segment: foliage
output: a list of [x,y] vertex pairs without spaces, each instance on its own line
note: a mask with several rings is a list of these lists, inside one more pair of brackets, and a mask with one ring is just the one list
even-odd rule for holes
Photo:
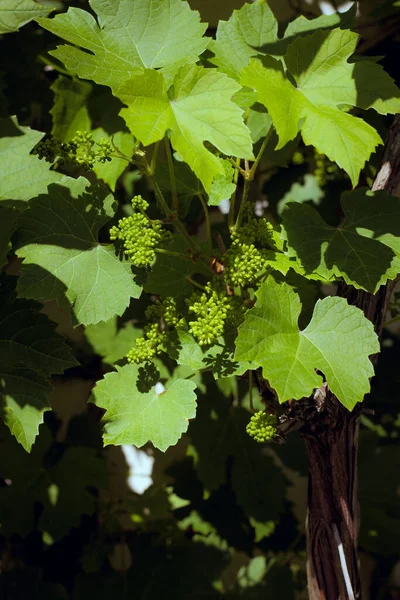
[[[373,294],[399,275],[399,198],[369,190],[393,114],[400,113],[400,94],[389,62],[358,54],[357,11],[279,23],[265,0],[246,4],[218,26],[213,40],[199,14],[183,0],[118,0],[60,1],[5,0],[0,8],[0,163],[0,400],[1,406],[0,511],[1,591],[6,599],[30,596],[44,598],[160,597],[168,581],[168,597],[247,599],[262,597],[300,599],[305,587],[304,487],[307,466],[300,436],[283,432],[293,409],[326,385],[349,411],[357,409],[370,390],[377,417],[361,419],[361,548],[377,561],[397,561],[398,510],[394,464],[400,411],[383,382],[396,381],[398,369],[375,376],[370,357],[381,351],[377,335],[363,312],[334,293],[340,282]],[[397,337],[381,349],[385,360],[398,360]],[[152,465],[152,473],[141,474],[140,457]],[[151,486],[144,491],[137,482],[151,476]],[[399,315],[396,297],[390,307],[393,320]],[[373,486],[371,471],[379,473],[380,486]],[[61,555],[66,566],[53,573]],[[18,543],[27,550],[21,560]]]

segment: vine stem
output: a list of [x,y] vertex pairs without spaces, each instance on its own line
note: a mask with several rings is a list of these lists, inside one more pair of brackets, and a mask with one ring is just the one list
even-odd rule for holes
[[163,255],[173,256],[178,258],[187,260],[192,261],[192,257],[183,253],[178,252],[160,248],[155,248],[155,252],[159,254],[165,254]]
[[207,238],[207,242],[208,248],[211,253],[212,249],[212,243],[211,228],[209,214],[208,207],[203,195],[199,192],[198,197],[202,205],[203,211],[204,211],[206,227]]
[[176,181],[171,150],[170,141],[166,136],[164,139],[168,166],[169,171],[170,181],[172,196],[172,210],[178,214],[179,210],[178,196],[177,193]]
[[[234,213],[237,187],[239,174],[239,170],[235,170],[233,180],[235,187],[230,199],[230,203],[228,217],[228,223],[229,231],[232,231],[234,227]],[[240,160],[238,157],[235,164],[240,165]]]
[[245,174],[243,174],[244,180],[244,186],[242,195],[240,203],[239,211],[237,217],[234,227],[236,229],[240,227],[243,214],[244,207],[247,200],[251,182],[253,181],[257,168],[272,134],[273,127],[271,126],[261,145],[254,162],[249,170],[249,165],[248,161],[245,161]]

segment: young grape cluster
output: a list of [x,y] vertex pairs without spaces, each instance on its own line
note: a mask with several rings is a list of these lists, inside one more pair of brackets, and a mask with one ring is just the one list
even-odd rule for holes
[[271,239],[273,228],[272,224],[265,219],[261,218],[250,218],[248,224],[238,229],[232,233],[232,242],[230,247],[224,257],[224,274],[227,284],[231,287],[249,287],[253,285],[265,268],[267,256],[266,251]]
[[125,255],[129,258],[136,267],[142,268],[150,267],[155,258],[157,248],[171,240],[171,233],[165,230],[159,220],[151,220],[146,213],[149,204],[140,196],[135,196],[132,200],[133,214],[118,221],[118,225],[114,226],[110,229],[110,238],[113,242],[119,240],[122,244]]
[[206,287],[204,293],[194,293],[187,302],[189,312],[194,314],[196,318],[188,323],[189,327],[189,331],[198,342],[202,346],[213,344],[223,333],[225,322],[232,307],[232,304],[225,290],[212,289],[210,282]]
[[126,356],[129,363],[134,363],[138,364],[150,361],[162,352],[166,350],[165,345],[167,337],[166,332],[161,330],[159,323],[153,323],[146,326],[144,331],[145,335],[142,337],[137,339],[134,347],[130,350]]
[[247,433],[259,443],[269,442],[275,438],[277,434],[277,419],[275,415],[268,414],[263,411],[257,411],[251,418],[246,428]]
[[325,155],[315,152],[314,156],[315,162],[315,169],[314,174],[320,186],[321,187],[325,186],[330,180],[334,178],[337,172],[338,168],[336,164],[331,162]]
[[102,138],[97,142],[93,141],[93,136],[91,132],[87,132],[77,131],[73,139],[68,142],[61,142],[53,137],[49,137],[39,142],[36,146],[33,151],[39,158],[51,163],[58,162],[58,164],[71,164],[82,167],[86,169],[92,169],[96,161],[103,163],[111,160],[111,156],[113,149],[110,141]]

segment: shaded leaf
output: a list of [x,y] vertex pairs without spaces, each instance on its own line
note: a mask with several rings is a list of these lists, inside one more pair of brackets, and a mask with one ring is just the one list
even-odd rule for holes
[[22,267],[23,274],[18,285],[19,296],[45,301],[55,298],[61,306],[71,305],[77,322],[87,324],[105,321],[116,315],[121,315],[129,304],[131,297],[139,297],[141,289],[133,280],[129,262],[119,260],[113,246],[105,246],[98,243],[97,238],[100,227],[106,223],[113,214],[113,197],[101,186],[89,186],[85,178],[75,180],[66,177],[58,185],[50,186],[48,194],[40,196],[31,202],[29,208],[20,215],[16,239],[17,255],[25,260]]

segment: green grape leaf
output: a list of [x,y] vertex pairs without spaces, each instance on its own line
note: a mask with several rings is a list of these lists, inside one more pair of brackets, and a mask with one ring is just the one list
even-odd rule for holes
[[10,248],[10,239],[15,229],[17,217],[17,213],[11,209],[6,208],[0,205],[0,267],[7,263],[7,255]]
[[209,270],[198,261],[191,260],[187,242],[182,238],[175,235],[172,239],[170,244],[165,248],[169,251],[189,256],[189,258],[174,256],[174,261],[166,254],[158,254],[147,281],[144,285],[144,291],[152,294],[164,296],[181,296],[190,295],[193,291],[193,285],[188,278],[195,273],[200,273],[205,275],[209,275]]
[[17,30],[21,27],[34,19],[48,15],[53,10],[53,6],[46,6],[45,1],[40,4],[33,0],[2,0],[0,8],[0,34],[10,33]]
[[243,324],[239,327],[235,357],[239,360],[250,360],[263,369],[263,376],[276,391],[280,402],[309,396],[315,388],[321,387],[323,379],[315,370],[323,372],[329,387],[343,405],[352,411],[357,402],[361,402],[370,388],[369,380],[374,374],[373,367],[368,357],[379,352],[379,341],[371,323],[358,308],[348,305],[345,299],[338,297],[329,297],[317,301],[311,321],[302,332],[298,327],[298,320],[301,309],[301,304],[298,296],[287,283],[280,285],[270,276],[258,289],[256,306],[247,312]]
[[[354,50],[359,36],[351,31],[336,29],[332,31],[318,31],[295,40],[289,47],[285,59],[286,65],[295,81],[296,88],[287,77],[281,62],[271,57],[264,57],[262,63],[254,58],[242,72],[241,83],[256,90],[259,100],[268,110],[279,138],[277,149],[281,148],[297,136],[299,129],[306,145],[311,144],[348,173],[353,184],[356,185],[361,170],[369,156],[382,141],[376,130],[364,121],[339,109],[344,105],[358,106],[365,109],[372,108],[383,114],[400,110],[400,93],[390,78],[378,64],[367,61],[347,62]],[[377,85],[368,75],[370,69],[376,72]]]
[[117,327],[117,317],[114,317],[106,322],[100,322],[94,325],[90,325],[85,328],[85,336],[91,345],[96,354],[102,356],[105,363],[112,364],[124,358],[133,345],[136,339],[144,334],[143,332],[129,323],[119,329]]
[[176,357],[172,350],[171,354],[175,358],[178,364],[190,367],[194,372],[202,369],[211,367],[213,374],[216,379],[226,378],[235,375],[241,375],[250,369],[254,369],[254,365],[248,361],[239,361],[234,358],[235,347],[234,343],[235,337],[234,329],[226,328],[225,334],[219,338],[215,344],[209,348],[201,347],[189,332],[177,329],[178,341]]
[[53,119],[52,129],[51,133],[57,139],[64,142],[70,141],[75,135],[78,130],[83,131],[91,130],[91,121],[87,107],[87,103],[92,91],[92,85],[86,82],[59,75],[51,87],[55,97],[53,106],[50,112]]
[[134,4],[129,0],[91,0],[90,5],[97,15],[97,20],[87,11],[72,7],[68,11],[51,19],[43,18],[37,19],[41,26],[74,45],[62,45],[50,53],[64,64],[69,71],[84,79],[90,79],[101,85],[107,85],[114,90],[144,68],[161,69],[170,77],[182,64],[195,63],[208,44],[208,39],[203,37],[207,24],[201,23],[198,12],[192,11],[187,3],[180,0],[135,0]]
[[309,173],[305,174],[302,182],[297,181],[292,185],[290,189],[279,201],[277,205],[277,211],[279,215],[281,215],[286,205],[290,202],[303,203],[311,201],[316,205],[319,205],[324,196],[324,192],[321,188],[315,175]]
[[243,68],[248,64],[251,58],[259,53],[257,48],[277,40],[278,23],[273,13],[265,1],[251,3],[247,3],[239,10],[234,10],[228,21],[219,21],[215,40],[210,42],[209,48],[214,54],[210,61],[231,77],[235,79]]
[[330,28],[340,23],[341,17],[336,13],[329,16],[323,16],[310,20],[301,16],[290,23],[286,29],[283,38],[278,37],[278,22],[265,0],[259,0],[251,4],[246,2],[240,10],[234,10],[228,21],[220,20],[217,28],[216,39],[210,42],[209,48],[214,54],[210,61],[231,77],[235,79],[239,79],[241,70],[248,65],[251,58],[266,53],[273,55],[280,55],[285,54],[288,44],[296,35],[306,33],[316,29]]
[[[99,179],[102,179],[114,191],[118,179],[125,170],[129,164],[126,159],[113,156],[110,161],[102,163],[98,161],[95,164],[93,169]],[[98,128],[93,131],[93,138],[97,143],[102,139],[110,141],[112,140],[114,145],[124,154],[128,157],[131,157],[133,153],[134,143],[134,137],[127,131],[120,131],[116,132],[112,135],[109,135],[103,128]],[[113,155],[117,154],[113,151]]]
[[265,112],[261,112],[254,110],[250,109],[248,114],[247,121],[247,125],[251,133],[252,140],[254,144],[266,136],[270,129],[272,125],[272,120],[269,114]]
[[195,450],[195,466],[199,477],[208,491],[217,490],[227,480],[227,462],[230,456],[232,461],[230,470],[232,481],[238,504],[242,506],[248,516],[262,522],[277,519],[282,510],[285,493],[285,481],[279,468],[275,466],[272,458],[260,452],[260,446],[246,432],[246,426],[252,414],[245,409],[232,407],[230,400],[217,395],[214,402],[209,394],[199,402],[198,413],[195,420],[190,424],[189,435]]
[[18,290],[20,296],[45,301],[55,298],[61,306],[71,306],[77,323],[91,324],[107,320],[116,315],[121,315],[127,307],[131,297],[138,298],[142,289],[134,282],[129,261],[119,261],[113,246],[104,246],[97,242],[98,230],[112,217],[114,198],[101,186],[90,186],[84,177],[77,180],[66,177],[59,184],[50,186],[48,195],[41,195],[30,202],[29,208],[20,215],[15,243],[17,255],[24,259],[22,269],[23,275],[19,281]]
[[7,425],[11,433],[27,452],[30,451],[38,433],[40,424],[43,423],[43,416],[45,411],[50,410],[50,406],[48,398],[52,388],[46,377],[34,371],[20,366],[12,367],[0,364],[0,402],[3,422]]
[[23,366],[27,369],[31,369],[46,374],[61,374],[65,370],[78,364],[72,355],[63,338],[55,332],[56,324],[50,321],[47,316],[39,312],[43,307],[35,302],[22,299],[16,299],[15,288],[17,278],[3,275],[1,276],[0,295],[0,364],[12,367]]
[[47,190],[48,185],[61,179],[61,175],[49,169],[49,164],[30,153],[33,148],[42,138],[44,134],[26,127],[19,126],[15,118],[0,119],[0,130],[3,134],[0,138],[0,162],[2,166],[0,177],[0,200],[14,207],[23,208],[26,201]]
[[229,161],[225,159],[223,162],[224,173],[216,175],[210,187],[208,200],[208,204],[212,206],[219,206],[222,200],[229,199],[235,191],[236,186],[233,182],[234,168]]
[[364,188],[342,194],[341,204],[346,217],[339,228],[328,226],[312,206],[289,203],[283,213],[283,224],[286,234],[289,252],[300,260],[308,272],[318,274],[327,278],[343,277],[347,283],[361,289],[374,293],[389,279],[394,279],[400,271],[400,229],[398,225],[400,214],[400,198],[388,196],[384,191],[372,192]]
[[161,140],[169,128],[172,146],[195,173],[208,193],[214,177],[225,174],[224,163],[204,146],[205,141],[209,142],[224,154],[253,160],[250,132],[243,122],[242,111],[230,98],[239,89],[239,85],[222,73],[196,65],[188,65],[181,68],[175,77],[172,97],[168,96],[163,74],[154,70],[147,70],[123,84],[115,94],[129,107],[122,109],[121,114],[132,133],[145,145]]
[[103,420],[105,430],[103,437],[105,445],[135,444],[139,448],[149,441],[157,448],[164,452],[168,447],[175,445],[183,433],[187,431],[189,420],[195,417],[196,411],[196,397],[194,390],[196,386],[193,381],[180,379],[174,381],[163,393],[157,393],[154,388],[147,392],[139,392],[140,383],[138,380],[140,367],[133,365],[127,365],[112,373],[106,374],[103,380],[99,381],[93,391],[95,404],[106,410]]

